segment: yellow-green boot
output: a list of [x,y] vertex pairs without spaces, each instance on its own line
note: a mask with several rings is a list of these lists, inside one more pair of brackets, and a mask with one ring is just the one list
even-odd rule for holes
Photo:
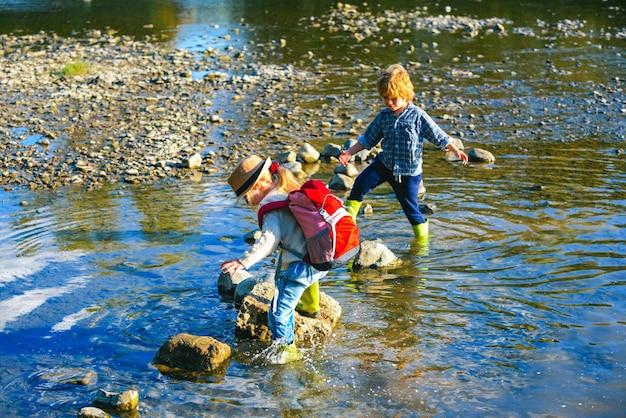
[[288,344],[284,343],[280,343],[278,346],[277,353],[270,358],[270,363],[275,364],[284,364],[296,361],[300,361],[303,357],[303,353],[295,346],[295,343]]
[[355,221],[359,212],[362,202],[361,202],[354,200],[346,200],[344,204],[344,207],[346,210],[352,217]]
[[301,315],[313,318],[318,317],[320,309],[319,302],[320,298],[319,293],[319,281],[315,281],[314,283],[305,290],[300,298],[296,307],[296,311]]
[[429,233],[428,231],[429,229],[429,223],[427,219],[424,223],[413,225],[412,226],[413,231],[416,238],[427,238]]
[[425,222],[417,225],[412,225],[412,227],[415,237],[414,243],[418,246],[417,249],[417,254],[423,256],[428,255],[429,239],[428,241],[429,229],[429,223],[427,219]]

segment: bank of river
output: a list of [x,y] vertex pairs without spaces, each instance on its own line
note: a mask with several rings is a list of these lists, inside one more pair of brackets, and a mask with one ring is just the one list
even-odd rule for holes
[[[186,158],[200,152],[204,159],[202,171],[211,173],[249,153],[299,147],[304,141],[341,142],[360,133],[377,107],[360,104],[361,96],[340,91],[355,91],[344,84],[373,84],[377,68],[356,59],[354,67],[343,69],[326,64],[309,50],[306,62],[279,65],[266,62],[281,49],[287,50],[287,39],[279,38],[267,43],[241,42],[240,31],[250,30],[245,24],[192,51],[117,35],[114,30],[90,30],[75,39],[45,33],[0,37],[0,62],[4,71],[0,75],[0,117],[5,123],[1,139],[0,182],[7,188],[19,186],[38,189],[78,184],[91,189],[120,181],[138,183],[172,177],[183,178],[198,175],[181,169]],[[472,92],[489,74],[503,71],[474,61],[481,57],[466,57],[467,65],[457,63],[440,76],[438,71],[414,79],[418,87],[418,102],[443,120],[444,126],[452,134],[477,142],[498,142],[503,126],[518,126],[511,139],[524,139],[529,135],[555,135],[566,141],[576,138],[578,130],[556,125],[575,124],[569,104],[579,100],[574,97],[532,99],[514,93],[509,97],[484,98],[484,93],[506,84],[488,82]],[[299,24],[305,29],[330,38],[339,32],[350,38],[365,58],[375,48],[404,50],[408,59],[417,48],[428,51],[438,45],[408,43],[403,38],[407,24],[414,31],[457,33],[466,38],[526,37],[531,40],[575,37],[594,40],[599,38],[580,21],[566,19],[537,33],[535,29],[515,27],[506,18],[475,19],[448,15],[430,16],[424,9],[405,14],[387,11],[382,19],[349,5],[339,5],[321,19]],[[597,136],[607,131],[601,119],[626,116],[620,74],[615,74],[603,83],[575,82],[567,88],[578,96],[585,97],[583,131]],[[573,76],[549,61],[547,71],[566,79]],[[422,61],[409,61],[405,64],[412,73],[422,74]],[[623,31],[603,31],[602,40],[620,39]],[[381,30],[389,30],[388,46],[380,41]],[[464,85],[473,86],[461,94],[459,88]],[[502,111],[509,112],[509,120],[502,120]],[[624,132],[616,131],[617,139],[624,139]],[[539,116],[524,113],[525,107]]]
[[[195,153],[203,154],[203,172],[215,170],[215,160],[231,160],[254,151],[255,146],[231,135],[225,127],[216,138],[212,136],[216,126],[233,125],[232,112],[237,112],[236,103],[245,98],[259,113],[272,114],[277,111],[266,99],[277,89],[301,89],[308,77],[304,72],[292,69],[249,64],[250,58],[237,51],[218,53],[214,50],[199,54],[179,49],[171,50],[158,45],[99,33],[84,39],[69,39],[43,34],[17,38],[4,37],[3,47],[2,100],[0,112],[6,125],[2,140],[1,180],[5,187],[27,186],[32,189],[53,188],[77,184],[92,189],[107,183],[122,181],[136,183],[171,177],[190,177],[189,171],[181,170],[184,160]],[[225,96],[228,107],[214,106],[212,99]],[[280,125],[266,126],[269,133]]]

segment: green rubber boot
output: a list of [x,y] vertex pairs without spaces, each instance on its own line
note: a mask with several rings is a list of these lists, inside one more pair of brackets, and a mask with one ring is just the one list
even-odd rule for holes
[[427,219],[424,223],[413,225],[412,226],[413,231],[416,238],[427,238],[429,233],[428,231],[429,229],[429,223]]
[[318,317],[320,309],[319,302],[320,298],[319,293],[319,281],[316,281],[308,287],[303,293],[296,307],[296,311],[301,315],[313,318]]
[[429,233],[429,223],[427,219],[426,222],[412,226],[413,231],[415,236],[414,244],[416,245],[416,254],[422,256],[427,256],[429,248],[429,241],[428,237]]
[[361,202],[354,200],[346,200],[344,204],[344,207],[348,213],[352,216],[353,220],[356,220],[356,218],[359,212],[362,202]]
[[303,353],[296,347],[295,343],[287,344],[284,343],[279,345],[277,354],[276,355],[272,362],[274,364],[284,364],[296,361],[300,361],[303,357]]

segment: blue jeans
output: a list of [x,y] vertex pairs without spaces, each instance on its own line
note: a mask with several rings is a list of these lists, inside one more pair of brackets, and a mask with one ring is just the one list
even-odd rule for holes
[[422,175],[410,176],[400,176],[400,179],[394,177],[393,172],[386,167],[376,158],[373,162],[360,173],[356,179],[348,199],[350,200],[363,201],[364,196],[376,187],[385,182],[389,183],[393,189],[397,199],[411,225],[415,225],[427,222],[419,210],[418,196]]
[[297,261],[290,264],[286,270],[281,272],[275,282],[276,292],[272,300],[268,315],[268,324],[272,335],[272,339],[291,344],[294,340],[294,325],[295,309],[300,298],[305,289],[309,287],[314,282],[321,279],[326,276],[327,272],[317,270],[303,261]]

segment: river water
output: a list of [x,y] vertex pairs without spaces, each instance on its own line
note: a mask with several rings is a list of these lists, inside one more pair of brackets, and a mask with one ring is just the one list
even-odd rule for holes
[[[392,25],[357,42],[332,15],[331,1],[83,1],[0,1],[0,32],[17,35],[45,30],[79,37],[82,29],[114,29],[123,34],[196,51],[233,45],[265,46],[258,56],[261,63],[295,66],[312,72],[322,67],[329,79],[305,92],[277,91],[276,103],[297,103],[301,109],[328,109],[329,120],[343,111],[367,122],[381,106],[374,92],[375,69],[400,60],[411,68],[419,100],[446,131],[462,139],[466,148],[483,148],[495,154],[495,163],[460,166],[432,147],[425,150],[425,202],[435,206],[428,249],[414,243],[410,229],[389,188],[381,187],[368,197],[375,214],[358,219],[364,239],[380,238],[404,263],[399,269],[352,272],[343,268],[330,273],[321,288],[343,306],[342,320],[331,338],[307,350],[304,362],[282,366],[253,365],[249,352],[237,352],[223,373],[186,379],[163,376],[150,363],[163,341],[180,332],[212,336],[234,346],[235,307],[217,293],[218,264],[245,251],[242,235],[256,226],[253,211],[234,201],[223,170],[196,182],[174,181],[140,185],[118,184],[89,192],[73,186],[50,191],[0,190],[0,415],[10,417],[69,417],[91,402],[97,389],[140,391],[139,417],[249,416],[368,417],[388,416],[622,417],[626,415],[626,185],[626,98],[623,91],[626,13],[620,1],[525,2],[513,5],[501,0],[357,4],[359,11],[413,13],[418,6],[423,18],[443,15],[504,21],[506,36],[483,32],[477,36]],[[80,370],[97,372],[98,381],[82,387],[44,378]],[[247,126],[250,114],[233,114],[234,132],[254,132],[265,127]],[[327,138],[311,129],[314,145],[345,141],[347,134]],[[322,167],[314,177],[330,180],[332,167]],[[260,272],[271,268],[269,259],[254,270]],[[214,106],[233,106],[226,98]]]

